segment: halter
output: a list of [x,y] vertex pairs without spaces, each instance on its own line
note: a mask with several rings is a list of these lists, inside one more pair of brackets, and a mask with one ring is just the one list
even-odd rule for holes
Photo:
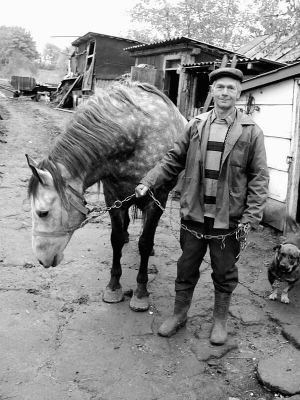
[[[54,237],[58,237],[70,235],[76,230],[80,228],[83,224],[87,217],[87,214],[91,211],[87,207],[83,206],[87,203],[84,196],[70,185],[67,182],[66,189],[69,188],[72,193],[77,197],[82,200],[84,205],[82,205],[74,198],[69,194],[65,192],[65,197],[66,201],[62,201],[63,206],[68,216],[68,212],[70,208],[70,204],[76,209],[80,212],[85,215],[85,220],[81,223],[71,227],[70,228],[67,217],[63,222],[63,226],[64,230],[60,231],[44,232],[46,231],[39,231],[32,229],[32,236]],[[63,215],[62,218],[63,220]]]

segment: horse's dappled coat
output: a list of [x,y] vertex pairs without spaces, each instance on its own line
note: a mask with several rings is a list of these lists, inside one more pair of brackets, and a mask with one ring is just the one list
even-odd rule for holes
[[[80,106],[67,126],[65,132],[57,137],[47,157],[37,165],[30,163],[33,173],[28,186],[28,193],[31,198],[33,227],[35,234],[32,239],[33,249],[38,259],[47,267],[56,265],[61,261],[63,251],[72,235],[72,227],[77,227],[85,217],[79,210],[84,206],[81,196],[87,188],[97,182],[102,181],[106,203],[109,207],[117,200],[123,200],[134,192],[135,187],[143,176],[157,163],[172,146],[176,138],[182,131],[186,121],[170,100],[151,85],[134,83],[127,86],[118,85],[107,92],[103,91]],[[112,228],[111,240],[113,249],[113,260],[111,272],[111,278],[104,296],[105,301],[116,302],[123,297],[119,280],[122,272],[120,261],[122,248],[125,242],[129,220],[128,209],[131,205],[135,204],[142,209],[144,217],[143,231],[139,241],[139,247],[141,262],[137,279],[138,285],[131,303],[133,309],[147,309],[149,305],[147,298],[148,294],[146,286],[148,280],[147,269],[149,256],[152,250],[155,231],[162,211],[149,198],[143,199],[132,198],[119,209],[112,209],[110,213]],[[163,206],[166,202],[168,193],[171,187],[163,187],[154,193]],[[60,232],[70,226],[69,238],[50,236],[55,230]],[[41,203],[46,210],[39,209]],[[40,232],[47,232],[44,236]]]

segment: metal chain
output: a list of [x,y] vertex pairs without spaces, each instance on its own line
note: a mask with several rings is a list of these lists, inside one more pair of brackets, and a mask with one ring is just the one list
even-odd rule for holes
[[[178,224],[183,230],[187,231],[199,239],[205,239],[209,240],[213,239],[217,239],[221,240],[221,249],[223,250],[225,247],[225,241],[228,236],[236,235],[236,239],[240,242],[242,252],[246,247],[248,245],[247,238],[251,230],[250,224],[246,224],[239,226],[234,230],[224,235],[210,235],[202,234],[190,229],[185,225],[178,221],[173,218],[171,214],[166,211],[166,210],[156,198],[151,190],[147,191],[155,203],[165,214],[169,216],[170,220]],[[240,254],[236,257],[238,258]]]
[[[240,242],[241,247],[241,251],[245,249],[248,245],[247,238],[251,230],[250,224],[246,224],[238,227],[232,231],[227,234],[223,235],[210,235],[202,234],[190,229],[185,225],[175,220],[171,214],[167,212],[165,208],[161,204],[155,197],[152,191],[149,188],[148,192],[150,196],[158,207],[167,215],[169,216],[170,220],[174,222],[180,226],[183,230],[187,231],[193,235],[198,239],[207,239],[205,240],[217,239],[221,240],[221,249],[223,250],[225,247],[225,243],[226,237],[236,235],[236,239]],[[105,213],[113,209],[121,208],[124,203],[130,201],[135,195],[134,193],[123,200],[116,200],[111,207],[107,207],[95,206],[90,210],[89,215],[81,225],[81,227],[85,226],[89,221],[96,218]],[[97,213],[97,215],[94,214]]]
[[85,226],[90,220],[94,219],[111,210],[121,208],[124,203],[130,201],[134,196],[135,198],[135,194],[131,194],[133,195],[128,196],[123,200],[117,200],[114,202],[112,206],[107,207],[95,206],[90,210],[87,218],[82,222],[81,227]]

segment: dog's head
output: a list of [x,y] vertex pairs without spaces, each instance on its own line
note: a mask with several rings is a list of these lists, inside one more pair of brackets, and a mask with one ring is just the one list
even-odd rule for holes
[[274,247],[276,262],[277,260],[277,264],[280,269],[282,273],[287,274],[292,272],[295,268],[299,266],[300,260],[300,251],[298,247],[292,244],[287,243],[283,243]]

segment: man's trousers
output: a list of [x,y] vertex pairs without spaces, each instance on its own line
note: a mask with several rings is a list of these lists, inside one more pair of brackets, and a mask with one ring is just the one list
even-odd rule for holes
[[[194,288],[196,285],[200,276],[200,266],[209,246],[212,272],[211,277],[216,290],[225,293],[232,293],[238,283],[238,269],[236,265],[240,251],[240,243],[236,238],[235,234],[227,236],[224,241],[216,238],[210,239],[199,239],[194,235],[181,227],[180,236],[180,242],[182,254],[177,263],[177,277],[175,281],[175,291],[179,291]],[[213,229],[214,218],[205,218],[205,223],[184,220],[180,221],[190,230],[196,231],[199,234],[216,236],[221,235],[226,235],[235,229]]]

